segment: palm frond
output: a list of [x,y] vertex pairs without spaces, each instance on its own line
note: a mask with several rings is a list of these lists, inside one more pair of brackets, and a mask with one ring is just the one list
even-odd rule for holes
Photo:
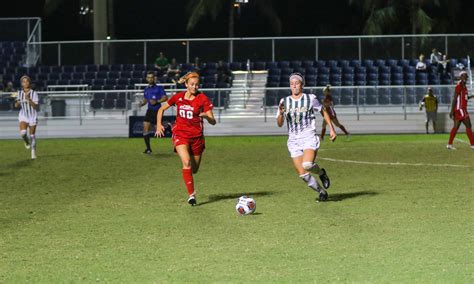
[[386,27],[392,24],[397,20],[395,8],[393,6],[389,6],[384,8],[373,11],[367,20],[366,24],[364,28],[364,33],[372,35],[383,34]]
[[189,6],[187,8],[188,12],[190,15],[186,28],[187,31],[191,31],[204,16],[210,15],[215,21],[215,19],[221,10],[223,6],[229,2],[226,0],[197,0],[195,1],[191,1]]

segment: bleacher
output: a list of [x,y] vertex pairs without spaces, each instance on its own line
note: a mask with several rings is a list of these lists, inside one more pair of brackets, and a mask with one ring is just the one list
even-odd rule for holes
[[[355,104],[358,96],[360,104],[376,105],[400,104],[404,102],[404,90],[400,88],[380,88],[377,92],[372,86],[419,86],[453,84],[453,77],[451,73],[441,74],[427,62],[428,69],[424,72],[415,71],[416,59],[407,60],[405,59],[367,60],[337,60],[258,62],[250,63],[250,70],[268,70],[267,87],[289,87],[288,76],[295,71],[304,75],[307,87],[320,87],[330,84],[334,86],[368,86],[372,88],[350,88],[334,89],[333,95],[336,102],[345,105]],[[0,56],[0,73],[2,77],[0,88],[10,80],[18,89],[20,76],[27,74],[31,77],[36,89],[43,90],[52,85],[88,85],[91,91],[104,90],[130,90],[135,89],[135,85],[145,83],[144,79],[148,70],[154,70],[153,64],[70,65],[56,66],[44,66],[22,67],[25,55],[25,42],[2,42]],[[106,109],[122,109],[126,107],[125,100],[131,98],[124,93],[112,93],[106,94],[94,93],[90,105],[93,110]],[[218,88],[230,88],[230,84],[217,82],[217,70],[218,64],[214,62],[208,62],[199,67],[199,72],[201,76],[201,88],[209,89]],[[288,93],[284,90],[266,90],[266,106],[276,105],[279,99]],[[225,106],[228,99],[229,92],[206,91],[206,93],[213,101],[215,105]],[[421,96],[419,88],[407,88],[406,103],[415,103]],[[243,71],[248,69],[247,63],[239,62],[224,63],[231,71]],[[171,83],[172,79],[162,72],[158,72],[158,82],[163,83]],[[191,64],[180,64],[181,75],[196,68]],[[452,71],[459,62],[467,66],[466,60],[451,59],[449,63]],[[450,98],[449,94],[441,94],[441,103],[449,103]],[[10,104],[6,102],[2,109],[7,108]]]

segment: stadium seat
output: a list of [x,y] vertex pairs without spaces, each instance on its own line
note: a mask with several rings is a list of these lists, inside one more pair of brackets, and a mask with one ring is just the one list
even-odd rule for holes
[[385,60],[383,59],[376,59],[374,63],[374,66],[378,67],[382,67],[386,66]]
[[297,68],[301,68],[302,66],[302,62],[300,61],[291,61],[290,64],[290,68],[296,69]]
[[362,64],[360,60],[351,60],[349,64],[349,66],[356,68],[359,67],[363,66],[360,64]]
[[347,60],[340,60],[339,59],[338,64],[337,66],[341,68],[348,67],[349,67],[350,62]]
[[315,62],[315,67],[319,68],[317,69],[324,67],[326,67],[326,61],[322,60],[319,60]]
[[254,63],[253,66],[253,70],[266,70],[266,63],[261,61],[258,61]]
[[329,60],[327,61],[326,62],[326,66],[332,69],[332,68],[336,68],[338,65],[338,61],[336,60]]
[[313,67],[307,67],[306,70],[306,75],[317,75],[318,73],[318,69]]
[[229,68],[233,71],[238,71],[242,70],[242,63],[240,62],[233,62],[229,64]]
[[275,62],[266,62],[266,69],[279,69],[278,64]]
[[279,61],[278,63],[278,67],[282,69],[286,68],[286,69],[290,68],[290,64],[289,61]]
[[410,61],[405,59],[400,59],[398,62],[398,66],[399,66],[403,67],[408,66],[410,65]]
[[314,66],[314,61],[310,60],[306,60],[302,62],[302,67],[307,69],[315,67]]

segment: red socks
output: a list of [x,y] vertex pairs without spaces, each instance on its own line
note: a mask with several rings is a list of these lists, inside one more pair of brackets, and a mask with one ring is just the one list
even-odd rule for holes
[[450,137],[448,143],[448,145],[452,145],[457,132],[457,128],[455,127],[453,127],[450,133]]
[[191,169],[183,169],[182,171],[183,179],[187,188],[187,189],[189,196],[193,196],[194,194],[194,182],[193,178],[192,171]]
[[474,136],[471,128],[466,128],[466,133],[469,139],[471,147],[472,146],[474,146]]

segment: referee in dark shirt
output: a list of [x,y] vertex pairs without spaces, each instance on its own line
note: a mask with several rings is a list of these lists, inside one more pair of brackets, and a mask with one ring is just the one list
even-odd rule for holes
[[140,103],[140,107],[147,105],[148,108],[145,117],[143,127],[143,135],[146,146],[146,150],[142,153],[146,154],[151,154],[150,137],[154,132],[150,130],[152,124],[156,126],[157,112],[161,106],[161,102],[162,103],[168,100],[166,93],[163,87],[156,84],[156,77],[153,71],[149,71],[146,76],[146,80],[149,85],[145,88],[144,93],[144,100]]

